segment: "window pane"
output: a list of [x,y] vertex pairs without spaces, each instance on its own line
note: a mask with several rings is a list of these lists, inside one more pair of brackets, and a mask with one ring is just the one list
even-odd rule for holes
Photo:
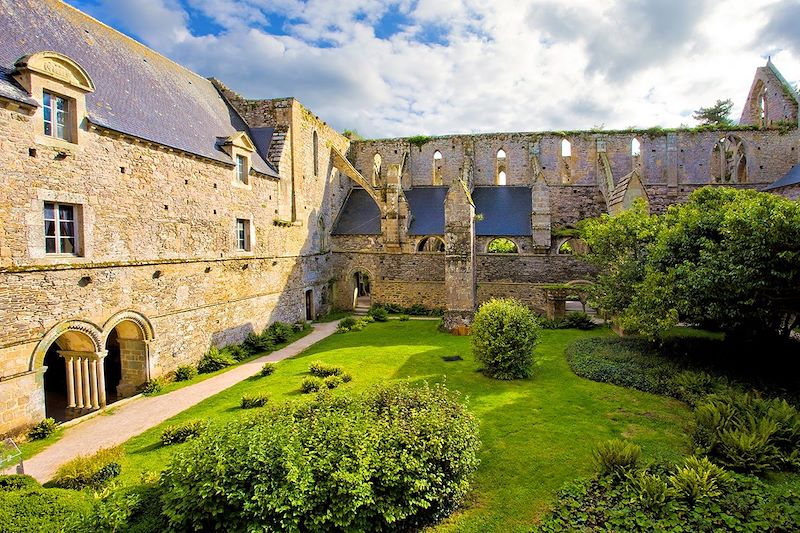
[[62,111],[66,109],[66,103],[64,99],[59,97],[55,97],[56,107],[59,111]]
[[53,237],[49,237],[45,239],[46,249],[46,253],[56,253],[56,239]]
[[75,248],[74,244],[75,242],[73,238],[61,238],[61,253],[75,254]]
[[51,107],[51,96],[49,93],[45,92],[43,94],[43,98],[44,106],[48,108]]
[[70,221],[61,221],[60,226],[60,235],[63,237],[74,237],[74,223]]
[[48,236],[55,236],[55,231],[56,225],[54,221],[46,220],[45,221],[45,235]]
[[44,206],[44,218],[47,220],[54,220],[55,218],[55,209],[54,204],[50,203],[45,203]]
[[67,205],[59,205],[59,216],[61,220],[74,220],[74,211],[73,206]]

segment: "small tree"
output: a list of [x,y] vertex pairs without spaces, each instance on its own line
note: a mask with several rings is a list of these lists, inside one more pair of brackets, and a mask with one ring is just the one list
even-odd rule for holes
[[513,299],[491,299],[479,308],[472,325],[472,347],[475,358],[484,365],[483,370],[484,374],[495,379],[509,380],[531,377],[533,368],[533,352],[540,328],[533,313],[524,305]]
[[733,106],[732,100],[728,99],[724,100],[717,100],[713,106],[707,107],[702,107],[693,113],[693,118],[698,121],[703,125],[731,126],[733,123],[729,116]]

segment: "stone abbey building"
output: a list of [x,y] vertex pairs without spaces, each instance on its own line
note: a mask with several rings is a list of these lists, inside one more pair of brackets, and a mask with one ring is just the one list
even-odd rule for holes
[[[353,141],[338,133],[294,99],[246,100],[215,80],[205,79],[58,0],[0,0],[0,434],[14,432],[47,416],[63,419],[93,410],[133,393],[147,380],[198,360],[210,346],[238,342],[274,321],[309,320],[332,309],[351,309],[358,299],[445,308],[449,327],[468,321],[477,304],[492,296],[514,296],[543,311],[557,313],[563,306],[563,284],[587,282],[593,273],[567,251],[578,246],[570,230],[579,220],[623,209],[641,197],[657,212],[707,184],[767,189],[796,198],[800,195],[800,136],[798,132],[798,96],[770,62],[756,71],[739,128],[728,130],[659,130],[482,134]],[[492,241],[505,238],[503,253],[493,253]]]

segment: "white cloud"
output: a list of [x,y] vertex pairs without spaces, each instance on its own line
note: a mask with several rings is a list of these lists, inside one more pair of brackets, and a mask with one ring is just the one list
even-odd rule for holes
[[[733,98],[740,111],[756,67],[764,65],[768,53],[789,80],[800,80],[800,44],[784,18],[794,5],[786,0],[717,2],[681,0],[617,0],[613,2],[529,0],[395,0],[392,5],[376,0],[182,0],[104,0],[93,14],[137,35],[151,46],[204,75],[217,77],[248,98],[267,98],[293,95],[338,129],[353,128],[370,137],[461,132],[581,129],[603,124],[608,128],[691,125],[691,111],[718,99]],[[186,6],[197,9],[224,29],[218,35],[192,36]],[[388,38],[378,39],[374,27],[391,10],[405,15],[407,22]]]

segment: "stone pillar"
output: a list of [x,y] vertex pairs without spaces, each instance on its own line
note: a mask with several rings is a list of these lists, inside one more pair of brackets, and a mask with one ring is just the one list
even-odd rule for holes
[[83,408],[87,410],[91,408],[91,390],[89,370],[89,359],[83,355],[80,359],[82,377],[83,383],[82,382],[83,396]]
[[535,247],[545,253],[551,247],[551,220],[549,188],[542,173],[539,173],[534,182],[532,189],[532,204],[533,208],[531,216],[531,224],[533,243]]
[[79,356],[77,359],[73,356],[74,373],[76,402],[75,409],[81,411],[84,407],[84,403],[83,384],[81,360]]
[[457,179],[452,182],[445,200],[445,285],[447,306],[443,321],[443,327],[449,331],[461,334],[469,327],[474,316],[476,301],[476,269],[474,249],[475,243],[475,231],[474,224],[475,210],[468,183],[462,179]]
[[91,407],[93,410],[99,408],[99,393],[98,389],[97,366],[97,359],[93,358],[89,361],[87,358],[90,371],[91,397]]
[[384,245],[387,251],[401,252],[402,244],[405,238],[405,227],[408,217],[408,208],[402,192],[401,177],[402,169],[400,165],[393,164],[389,166],[384,189],[385,198],[384,211],[381,222],[381,227],[384,238]]
[[668,190],[668,196],[675,197],[678,195],[678,158],[677,133],[666,133],[666,174]]
[[97,357],[97,384],[99,395],[99,407],[104,408],[107,402],[106,393],[104,361],[108,351],[102,351],[95,354]]
[[70,412],[74,410],[76,405],[75,402],[75,388],[74,384],[75,380],[74,373],[74,362],[72,356],[59,353],[64,359],[66,367],[67,404],[67,411]]

